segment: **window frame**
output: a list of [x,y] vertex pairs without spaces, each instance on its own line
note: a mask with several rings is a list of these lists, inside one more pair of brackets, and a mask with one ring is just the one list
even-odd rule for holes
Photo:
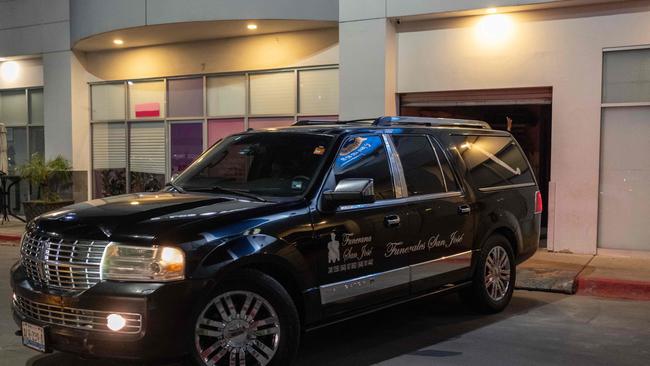
[[[165,152],[165,181],[171,180],[171,149],[170,144],[171,138],[170,134],[171,124],[186,121],[202,121],[203,127],[203,142],[202,149],[204,153],[210,146],[208,128],[210,121],[234,119],[243,119],[243,133],[249,129],[249,119],[257,117],[267,118],[274,117],[293,119],[294,123],[301,119],[306,118],[318,117],[319,115],[301,113],[299,106],[300,87],[298,78],[301,71],[310,71],[334,69],[339,69],[339,64],[324,64],[316,66],[279,68],[276,69],[197,74],[173,76],[111,80],[96,82],[89,82],[88,95],[90,125],[106,123],[122,123],[128,136],[129,125],[133,122],[153,122],[160,121],[164,122],[166,139]],[[250,105],[250,79],[252,75],[275,73],[284,73],[289,72],[293,73],[295,88],[294,113],[282,115],[252,115]],[[242,115],[225,115],[213,116],[208,113],[207,87],[208,79],[214,77],[223,77],[226,76],[240,76],[244,78],[245,84],[245,109]],[[202,78],[203,90],[203,113],[199,116],[189,116],[173,117],[169,116],[169,90],[168,81],[182,79],[193,79],[194,78]],[[159,117],[141,118],[132,118],[130,100],[131,89],[129,84],[150,81],[163,81],[164,111]],[[122,84],[124,89],[124,114],[123,118],[111,120],[94,120],[92,114],[92,86],[105,84]],[[126,178],[127,193],[131,193],[130,170],[127,163]],[[127,148],[125,152],[127,161],[130,157],[129,144],[129,138],[127,137]],[[89,154],[91,164],[90,171],[95,170],[92,165],[93,157],[91,148]],[[94,176],[90,175],[90,187],[95,187]],[[91,191],[91,197],[96,197],[95,192]]]

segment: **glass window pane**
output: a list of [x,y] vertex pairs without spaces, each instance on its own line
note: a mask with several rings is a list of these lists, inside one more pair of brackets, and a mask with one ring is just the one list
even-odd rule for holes
[[640,49],[636,50],[632,50],[605,52],[603,62],[603,102],[612,103],[650,102],[650,49]]
[[93,197],[98,198],[126,193],[126,131],[124,123],[92,124],[93,183]]
[[439,193],[446,192],[445,183],[434,152],[427,137],[421,136],[393,136],[394,143],[401,162],[409,196]]
[[230,135],[244,131],[244,119],[216,119],[208,121],[208,147],[215,143],[221,139]]
[[466,165],[472,179],[478,188],[515,184],[533,183],[533,176],[526,159],[512,138],[508,137],[486,136],[454,136],[456,150],[460,153]]
[[26,128],[23,127],[19,128],[15,127],[11,128],[7,128],[7,146],[9,174],[16,174],[16,168],[20,165],[24,164],[28,159]]
[[43,89],[35,89],[29,91],[30,123],[34,125],[42,125],[44,121],[44,114],[43,93]]
[[165,98],[164,81],[146,81],[144,82],[129,82],[129,92],[130,114],[130,119],[147,118],[157,118],[165,116]]
[[170,79],[167,81],[168,91],[168,115],[171,117],[182,117],[203,116],[203,78],[188,78],[186,79]]
[[250,76],[250,102],[251,114],[256,115],[273,115],[294,114],[296,105],[296,95],[295,74],[291,72],[256,74]]
[[123,83],[119,83],[115,84],[107,84],[91,85],[92,111],[92,120],[98,121],[113,120],[125,120],[125,89]]
[[199,120],[194,123],[185,122],[181,123],[173,123],[170,127],[171,152],[170,156],[171,168],[171,173],[174,174],[183,170],[196,158],[200,155],[203,150],[203,124]]
[[207,112],[209,116],[235,116],[244,115],[246,110],[246,79],[245,75],[236,75],[234,76],[227,76],[211,77],[207,79]]
[[289,126],[294,123],[294,119],[290,117],[280,117],[276,118],[253,118],[249,119],[249,128],[255,129],[276,128]]
[[[25,127],[7,128],[7,146],[9,175],[18,175],[16,168],[21,165],[24,164],[28,161],[29,157],[27,149],[27,132]],[[15,187],[10,194],[10,199],[12,211],[16,213],[22,213],[22,202],[28,200],[28,182],[22,180],[22,182],[14,186]]]
[[27,104],[25,92],[24,90],[19,90],[15,91],[5,91],[0,93],[0,122],[4,123],[8,126],[13,125],[22,125],[27,124],[28,117],[27,114]]
[[325,114],[338,114],[339,92],[339,82],[338,69],[327,69],[325,70],[308,70],[299,72],[299,93],[300,97],[299,104],[301,114],[308,114],[312,115]]
[[349,178],[370,178],[374,180],[374,191],[376,200],[395,198],[395,194],[393,188],[392,177],[390,173],[387,155],[381,137],[377,136],[357,136],[346,141],[336,159],[334,170],[335,178],[336,182]]
[[37,153],[44,157],[44,127],[29,127],[29,142],[30,156],[35,153]]
[[163,188],[165,177],[165,132],[164,123],[160,122],[136,122],[130,124],[129,142],[130,188],[130,192],[157,191]]

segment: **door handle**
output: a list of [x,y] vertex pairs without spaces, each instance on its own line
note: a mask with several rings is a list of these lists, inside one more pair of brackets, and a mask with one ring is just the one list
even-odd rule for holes
[[384,225],[389,228],[395,228],[400,226],[401,220],[399,216],[397,215],[389,215],[384,218]]
[[461,215],[467,215],[471,213],[471,209],[470,205],[465,205],[467,204],[459,206],[458,207],[458,214]]

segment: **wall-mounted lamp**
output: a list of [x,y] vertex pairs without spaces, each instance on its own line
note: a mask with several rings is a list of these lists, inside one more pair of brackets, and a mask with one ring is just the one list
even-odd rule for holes
[[14,81],[18,78],[19,74],[20,68],[18,63],[14,61],[4,61],[0,66],[0,74],[5,81]]

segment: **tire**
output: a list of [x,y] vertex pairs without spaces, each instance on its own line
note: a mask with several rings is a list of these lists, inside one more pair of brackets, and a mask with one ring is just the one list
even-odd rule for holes
[[[513,294],[516,277],[516,267],[511,243],[502,235],[494,234],[488,238],[480,253],[473,277],[472,285],[460,292],[461,299],[468,305],[475,310],[481,313],[497,313],[505,309],[510,302]],[[491,264],[499,260],[506,261],[507,257],[507,263],[501,262],[502,266],[495,266]]]
[[[271,277],[259,271],[246,269],[240,271],[224,280],[204,302],[198,307],[192,322],[191,346],[191,359],[195,365],[229,365],[233,357],[235,365],[264,365],[275,366],[292,364],[297,353],[300,337],[300,322],[297,310],[290,296],[280,283]],[[245,363],[240,362],[243,356]]]

